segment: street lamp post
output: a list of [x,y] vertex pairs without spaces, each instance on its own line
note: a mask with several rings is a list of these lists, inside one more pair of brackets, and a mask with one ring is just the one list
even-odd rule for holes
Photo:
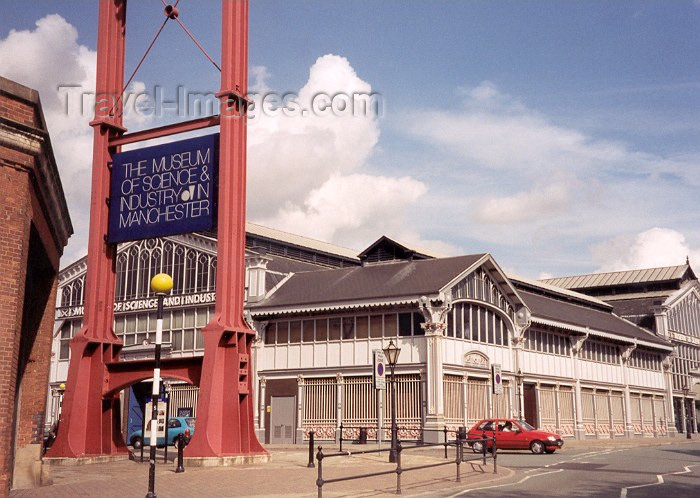
[[157,439],[158,404],[160,393],[160,367],[163,320],[163,307],[165,295],[169,293],[173,286],[173,280],[169,275],[162,273],[154,276],[151,280],[151,289],[156,293],[157,299],[157,315],[155,349],[155,361],[153,377],[152,400],[152,410],[150,424],[149,488],[146,498],[156,498],[155,489],[155,466]]
[[687,399],[689,391],[688,385],[686,380],[684,380],[682,389],[683,393],[683,401],[682,399],[685,422],[686,430],[686,438],[691,440],[690,423],[691,425],[690,414],[687,404]]
[[520,368],[515,375],[516,385],[517,402],[518,406],[518,420],[522,420],[522,399],[521,401],[522,393],[522,387],[524,376]]
[[395,368],[398,358],[400,352],[400,348],[394,344],[392,339],[389,344],[384,350],[385,356],[390,368],[390,382],[391,390],[390,394],[391,402],[391,448],[389,458],[389,462],[396,463],[396,452],[398,437],[397,433],[396,410]]

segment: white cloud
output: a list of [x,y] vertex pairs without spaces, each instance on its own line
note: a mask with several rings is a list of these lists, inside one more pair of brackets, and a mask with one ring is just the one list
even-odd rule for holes
[[[377,116],[370,114],[314,114],[287,116],[280,111],[275,116],[262,112],[262,103],[259,97],[256,102],[258,111],[250,122],[249,131],[248,209],[250,218],[266,225],[333,242],[358,248],[389,232],[406,233],[406,210],[426,192],[427,187],[420,181],[407,177],[372,176],[366,172],[367,163],[378,143],[380,131]],[[312,100],[319,94],[336,95],[370,94],[372,87],[357,75],[347,59],[336,55],[323,55],[311,66],[307,83],[299,90],[297,102],[301,109],[312,110]],[[268,78],[267,71],[258,70],[256,74]],[[419,238],[410,233],[412,241]]]
[[[90,173],[92,154],[92,129],[88,124],[91,118],[91,112],[79,113],[80,96],[83,89],[94,93],[96,53],[79,43],[77,30],[59,15],[53,14],[37,20],[35,30],[11,31],[5,39],[0,40],[0,65],[4,77],[38,90],[67,200],[75,232],[65,253],[65,263],[85,254],[89,213],[90,189]],[[59,91],[59,86],[65,86],[64,90]],[[70,97],[70,108],[66,106]]]
[[408,110],[400,116],[398,128],[416,139],[432,153],[430,166],[421,168],[431,172],[430,192],[441,192],[426,204],[424,224],[444,212],[452,212],[450,229],[461,244],[509,252],[529,269],[521,272],[534,275],[544,270],[558,274],[572,266],[581,268],[591,264],[590,257],[580,249],[625,233],[643,232],[651,226],[671,227],[697,239],[697,219],[695,207],[700,180],[697,155],[680,151],[666,157],[636,149],[628,144],[588,134],[573,126],[562,126],[540,111],[532,109],[487,81],[474,88],[459,88],[456,95],[462,102],[449,108]]
[[513,195],[500,197],[492,197],[476,201],[473,217],[476,221],[484,223],[508,223],[528,221],[534,221],[542,217],[547,217],[554,213],[560,212],[568,206],[569,192],[567,186],[561,182],[535,188],[531,190],[519,192]]
[[[78,30],[59,15],[53,14],[39,19],[34,30],[11,30],[6,39],[0,39],[0,65],[2,76],[39,91],[45,117],[75,232],[64,253],[63,265],[69,263],[86,254],[91,190],[91,173],[93,129],[88,125],[93,117],[96,67],[96,52],[78,43]],[[126,111],[125,122],[128,127],[145,125],[151,119]],[[143,91],[145,86],[136,80],[131,86],[130,91]]]
[[[408,177],[370,176],[365,170],[379,138],[379,124],[375,115],[325,115],[289,116],[260,113],[249,121],[248,205],[250,218],[277,227],[335,242],[360,247],[387,231],[406,233],[415,241],[419,236],[405,231],[405,209],[426,192],[425,184]],[[39,90],[75,231],[64,256],[64,265],[84,255],[87,248],[93,131],[88,122],[93,118],[94,99],[89,96],[95,89],[96,52],[78,43],[78,31],[59,15],[49,15],[37,21],[35,30],[12,31],[0,43],[0,64],[4,76]],[[336,55],[324,55],[311,66],[307,83],[299,90],[296,102],[309,110],[315,96],[322,92],[331,95],[370,94],[371,86],[357,75],[347,59]],[[268,92],[269,71],[264,67],[251,67],[251,92]],[[127,104],[125,125],[136,129],[152,125],[156,118],[129,111]],[[135,81],[129,90],[136,93],[145,91],[145,84]]]
[[342,239],[345,243],[352,242],[358,230],[368,234],[372,238],[376,238],[383,232],[382,228],[396,229],[404,225],[407,221],[404,216],[405,208],[425,193],[426,189],[424,184],[410,177],[393,178],[360,174],[354,174],[346,176],[333,175],[320,188],[312,190],[301,205],[290,202],[281,208],[273,217],[263,220],[263,224],[279,227],[293,233],[301,233],[322,240],[337,240]]
[[634,235],[624,235],[607,240],[595,245],[592,249],[593,261],[600,266],[597,271],[605,272],[679,265],[685,263],[687,256],[692,262],[700,263],[700,248],[691,248],[683,234],[673,229],[656,227]]

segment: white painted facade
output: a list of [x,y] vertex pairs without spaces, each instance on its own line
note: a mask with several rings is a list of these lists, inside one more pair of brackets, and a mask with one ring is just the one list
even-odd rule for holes
[[[536,425],[572,437],[625,437],[662,435],[672,432],[674,415],[669,400],[672,389],[668,358],[672,348],[658,341],[635,340],[581,324],[575,326],[533,314],[519,294],[518,282],[507,277],[488,254],[426,296],[416,295],[398,299],[357,297],[351,301],[268,308],[264,304],[295,275],[271,271],[267,266],[274,256],[250,252],[247,271],[249,319],[259,334],[254,346],[255,422],[261,441],[273,441],[277,429],[271,426],[273,398],[294,398],[294,414],[279,425],[281,437],[289,433],[293,442],[301,443],[313,429],[318,438],[338,438],[341,423],[344,437],[356,436],[360,426],[369,428],[369,438],[388,437],[389,406],[386,391],[376,392],[371,381],[373,350],[384,349],[391,339],[401,347],[397,368],[399,400],[397,415],[403,438],[439,439],[445,426],[450,432],[488,416],[525,416]],[[213,311],[215,240],[195,234],[166,238],[156,243],[143,241],[119,247],[118,301],[115,311],[115,332],[126,341],[122,356],[126,360],[150,354],[140,343],[155,331],[150,322],[155,310],[145,284],[153,271],[169,270],[153,263],[169,253],[172,267],[184,280],[166,312],[163,341],[169,345],[171,356],[194,356],[204,354],[200,331]],[[58,402],[57,388],[67,377],[66,344],[80,327],[85,260],[66,268],[60,275],[49,401]],[[491,394],[490,365],[500,363],[505,381],[503,396]],[[634,367],[634,350],[653,355],[654,361]],[[584,359],[586,342],[605,345],[600,351],[591,350],[600,360]],[[329,255],[333,247],[305,247],[309,254]],[[279,239],[279,244],[297,245],[304,241]],[[579,303],[597,305],[592,298],[580,296]],[[354,264],[345,253],[339,255],[350,265]],[[552,291],[543,285],[541,291],[553,297]],[[556,299],[570,299],[563,291]],[[522,382],[517,382],[517,371],[522,371]]]

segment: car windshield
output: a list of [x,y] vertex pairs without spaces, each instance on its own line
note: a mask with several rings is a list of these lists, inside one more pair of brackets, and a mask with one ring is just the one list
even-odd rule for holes
[[526,422],[522,420],[518,420],[517,422],[522,428],[524,430],[530,431],[535,430],[535,428]]

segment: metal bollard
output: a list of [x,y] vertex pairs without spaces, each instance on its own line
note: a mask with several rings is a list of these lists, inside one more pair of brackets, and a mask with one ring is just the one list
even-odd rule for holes
[[397,467],[396,471],[397,475],[397,489],[396,494],[401,494],[401,475],[402,471],[401,464],[401,455],[402,447],[401,442],[397,439],[396,450],[396,459]]
[[444,439],[444,458],[446,459],[448,458],[447,451],[447,445],[448,447],[447,440],[447,433],[448,431],[446,426],[445,425],[443,429]]
[[487,442],[487,441],[485,432],[482,432],[482,449],[483,465],[486,465]]
[[493,442],[493,446],[492,451],[493,455],[494,473],[497,473],[497,447],[496,434],[494,431]]
[[310,432],[309,430],[309,459],[307,467],[310,468],[316,467],[313,460],[314,458],[313,452],[314,446],[314,439],[315,431],[311,430]]
[[175,472],[177,473],[181,473],[185,471],[183,463],[184,439],[184,434],[180,433],[177,437],[178,438],[177,459],[177,466]]
[[343,450],[343,424],[342,421],[339,427],[340,431],[340,442],[339,451],[342,452]]
[[318,471],[316,484],[318,489],[317,494],[318,498],[322,498],[322,487],[324,483],[322,475],[322,460],[324,457],[321,446],[318,446],[318,452],[316,456],[318,463]]
[[457,439],[456,443],[456,482],[461,482],[460,466],[463,456],[463,444],[461,439]]

